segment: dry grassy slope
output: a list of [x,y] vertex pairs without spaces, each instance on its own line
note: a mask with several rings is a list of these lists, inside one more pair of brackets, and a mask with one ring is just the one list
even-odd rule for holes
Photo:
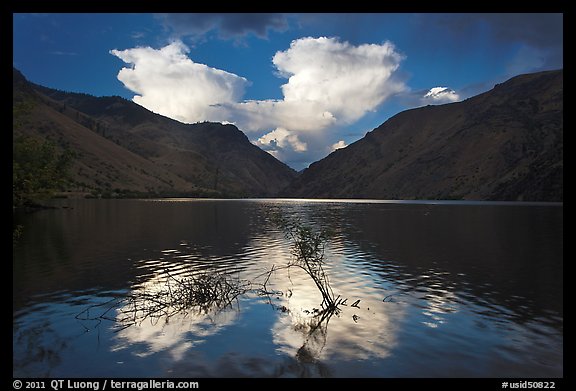
[[302,197],[324,197],[402,199],[446,199],[562,201],[563,184],[563,71],[552,71],[515,77],[490,91],[462,102],[438,106],[428,106],[403,112],[393,117],[349,147],[336,151],[324,159],[311,165],[286,191],[288,195]]
[[43,103],[37,103],[26,121],[26,125],[21,127],[18,132],[29,135],[38,135],[56,142],[61,145],[65,145],[75,151],[78,155],[71,170],[73,179],[78,184],[69,190],[83,191],[120,189],[141,192],[166,192],[175,190],[181,192],[190,192],[197,190],[188,182],[148,160],[127,150],[81,125]]
[[[14,70],[14,89],[33,97],[43,109],[35,111],[33,125],[28,127],[28,133],[50,133],[63,144],[69,142],[81,152],[81,159],[76,163],[75,176],[83,176],[86,182],[92,177],[98,186],[104,183],[107,187],[143,191],[152,191],[231,196],[272,196],[287,185],[297,175],[294,171],[265,152],[251,144],[244,134],[234,126],[209,123],[187,125],[153,113],[138,105],[119,97],[95,97],[85,94],[67,93],[28,83],[18,71]],[[67,129],[76,129],[75,135]]]

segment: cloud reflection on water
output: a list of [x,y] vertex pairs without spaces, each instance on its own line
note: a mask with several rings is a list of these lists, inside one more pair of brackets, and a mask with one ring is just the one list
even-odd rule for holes
[[[333,360],[365,360],[388,357],[396,344],[395,336],[405,312],[405,304],[394,302],[382,302],[383,293],[373,282],[369,274],[356,275],[342,272],[344,256],[332,253],[327,261],[332,284],[335,292],[347,298],[347,305],[340,306],[341,312],[328,317],[318,326],[319,316],[314,314],[321,309],[322,298],[312,280],[300,269],[281,270],[274,272],[267,284],[268,291],[276,291],[280,294],[263,297],[253,292],[240,300],[238,306],[206,314],[192,309],[158,321],[145,320],[141,323],[118,331],[112,351],[130,349],[137,357],[145,357],[157,353],[164,355],[175,363],[184,361],[197,350],[203,351],[202,344],[218,344],[218,334],[225,331],[236,334],[239,339],[244,338],[242,317],[250,313],[255,305],[263,307],[264,315],[270,317],[270,333],[274,359],[268,364],[277,368],[272,372],[284,375],[303,370],[302,366],[308,367],[306,374],[314,376],[331,376],[324,363]],[[261,274],[271,268],[287,264],[291,256],[289,247],[281,236],[256,237],[248,246],[253,249],[266,249],[265,253],[250,253],[260,259],[252,263],[241,278],[253,279],[253,283],[262,283],[265,278]],[[181,266],[183,256],[190,261],[200,255],[182,253],[181,249],[177,251],[162,250],[162,260],[147,260],[142,262],[154,270],[173,266],[180,276],[185,275],[185,268]],[[148,280],[136,286],[133,290],[149,292],[164,288],[166,275],[157,272]],[[238,359],[248,359],[249,355],[238,350]],[[350,306],[359,298],[361,303],[356,307]]]
[[[34,215],[14,258],[14,375],[79,376],[217,376],[348,376],[363,377],[460,376],[479,377],[502,376],[563,376],[562,208],[482,205],[357,204],[298,201],[217,201],[155,202],[127,200],[73,202],[74,209],[44,211]],[[348,306],[310,337],[310,312],[320,304],[320,298],[308,279],[291,272],[291,280],[281,271],[269,283],[286,294],[268,298],[250,294],[240,300],[239,308],[211,316],[190,313],[172,317],[169,322],[145,323],[116,333],[110,323],[102,322],[96,333],[87,333],[73,316],[87,307],[127,292],[163,284],[162,273],[167,267],[174,276],[213,267],[253,280],[274,265],[285,264],[290,256],[289,242],[270,224],[264,212],[273,206],[316,227],[330,227],[335,233],[328,250],[326,270],[330,275],[334,292],[348,298]],[[360,298],[359,308],[350,305]]]

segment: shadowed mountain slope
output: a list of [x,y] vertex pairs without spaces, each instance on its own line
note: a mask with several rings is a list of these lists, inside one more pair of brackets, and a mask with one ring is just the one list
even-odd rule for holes
[[90,95],[58,91],[28,82],[20,72],[14,69],[13,78],[14,136],[25,134],[51,140],[61,146],[70,148],[78,155],[71,170],[75,185],[73,190],[88,192],[107,192],[122,191],[169,195],[257,197],[272,196],[287,185],[297,175],[295,171],[251,143],[243,133],[233,125],[210,123],[184,124],[154,113],[132,102],[119,97],[95,97]]
[[563,69],[517,76],[487,92],[460,102],[436,106],[428,106],[405,111],[394,116],[360,140],[311,165],[284,191],[285,195],[296,197],[330,198],[420,199],[513,200],[536,201],[563,201]]

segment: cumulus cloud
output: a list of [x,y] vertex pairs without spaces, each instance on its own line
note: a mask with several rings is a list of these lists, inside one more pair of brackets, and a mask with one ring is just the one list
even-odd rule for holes
[[300,132],[313,132],[327,127],[336,123],[336,119],[332,113],[325,110],[325,106],[318,102],[308,101],[295,101],[291,102],[283,100],[247,100],[249,101],[240,102],[233,104],[222,104],[218,109],[224,115],[230,118],[234,118],[235,124],[248,133],[259,132],[280,126],[292,130],[297,130]]
[[341,42],[335,38],[304,38],[293,41],[289,49],[275,54],[273,61],[280,75],[289,78],[287,83],[282,86],[285,102],[312,102],[325,108],[323,116],[329,113],[338,119],[347,122],[355,121],[367,111],[373,110],[392,94],[402,91],[405,87],[402,83],[393,79],[392,75],[398,68],[403,56],[397,52],[393,44],[389,42],[381,44],[366,44],[355,46],[347,42]]
[[132,100],[152,111],[188,123],[206,120],[226,120],[226,118],[219,118],[217,112],[211,108],[212,105],[237,102],[243,95],[247,80],[234,74],[193,62],[186,54],[190,51],[182,42],[176,41],[158,50],[148,47],[141,47],[124,50],[113,50],[109,52],[132,66],[121,70],[117,77],[130,90],[138,94]]
[[[222,105],[222,110],[226,111],[239,127],[247,132],[259,132],[280,127],[307,144],[306,153],[315,157],[307,160],[312,161],[326,153],[327,132],[333,132],[360,119],[369,111],[374,111],[388,98],[407,89],[405,84],[396,78],[395,73],[404,57],[397,51],[392,43],[355,45],[346,42],[342,42],[335,38],[315,38],[307,37],[293,41],[288,49],[276,53],[273,58],[273,63],[279,76],[289,80],[281,87],[284,99],[276,100],[246,101],[231,105]],[[297,153],[304,152],[293,143],[276,150],[275,156],[284,161],[290,161],[298,159]]]
[[331,145],[330,149],[332,150],[330,151],[334,151],[338,149],[345,148],[347,145],[344,140],[339,140],[339,141]]
[[317,154],[307,160],[312,161],[324,154],[326,149],[326,140],[320,141],[321,136],[358,120],[370,111],[374,111],[388,98],[407,89],[405,84],[394,76],[403,58],[392,43],[353,45],[334,38],[306,38],[294,40],[288,49],[276,53],[272,60],[278,76],[288,80],[281,88],[284,99],[272,100],[241,100],[248,81],[240,76],[202,64],[194,63],[187,55],[190,51],[182,42],[177,41],[161,49],[137,48],[110,52],[132,66],[121,70],[117,77],[128,88],[138,94],[134,98],[135,102],[153,111],[184,122],[210,121],[231,122],[250,135],[256,144],[284,161],[295,160],[298,154]]
[[292,133],[285,128],[280,127],[266,134],[259,138],[254,144],[278,158],[282,158],[286,151],[303,152],[307,151],[307,143],[301,141],[297,134]]
[[433,87],[423,96],[422,101],[425,104],[439,104],[450,103],[455,102],[460,100],[460,96],[455,91],[450,89],[446,87]]

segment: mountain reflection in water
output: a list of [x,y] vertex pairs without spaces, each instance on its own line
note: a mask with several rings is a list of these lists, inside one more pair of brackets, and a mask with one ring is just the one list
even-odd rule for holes
[[[283,200],[59,200],[75,209],[54,209],[14,217],[26,230],[14,249],[14,272],[13,373],[15,377],[117,376],[198,377],[204,376],[435,377],[554,377],[563,375],[562,206],[550,205],[288,201]],[[236,304],[219,311],[178,313],[166,319],[148,319],[119,331],[110,320],[97,325],[74,318],[89,306],[124,295],[157,289],[166,284],[166,269],[176,278],[210,269],[222,271],[242,279],[255,280],[274,265],[285,265],[291,256],[290,243],[268,217],[270,210],[278,210],[318,228],[328,227],[335,233],[328,244],[325,266],[335,293],[347,298],[347,305],[317,326],[314,311],[323,301],[311,279],[296,270],[274,272],[266,286],[277,295],[261,296],[252,291],[238,297]]]

